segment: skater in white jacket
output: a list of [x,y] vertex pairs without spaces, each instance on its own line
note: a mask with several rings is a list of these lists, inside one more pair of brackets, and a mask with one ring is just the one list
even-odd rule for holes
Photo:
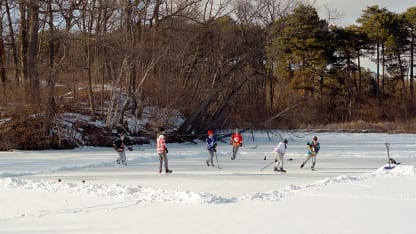
[[284,139],[284,141],[280,142],[275,148],[273,152],[274,152],[275,156],[275,160],[276,164],[275,163],[274,171],[279,172],[285,172],[287,171],[283,169],[283,159],[286,152],[287,147],[287,143],[288,143],[287,139]]

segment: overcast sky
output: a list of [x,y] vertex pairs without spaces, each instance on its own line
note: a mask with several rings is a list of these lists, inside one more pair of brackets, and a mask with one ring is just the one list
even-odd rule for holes
[[362,14],[362,10],[366,9],[368,6],[377,5],[381,7],[384,7],[391,11],[398,13],[405,12],[408,8],[416,6],[416,0],[313,0],[316,1],[315,6],[319,13],[322,19],[328,19],[327,11],[324,6],[328,6],[330,10],[335,10],[341,14],[340,20],[337,21],[336,24],[344,26],[354,24],[356,19]]

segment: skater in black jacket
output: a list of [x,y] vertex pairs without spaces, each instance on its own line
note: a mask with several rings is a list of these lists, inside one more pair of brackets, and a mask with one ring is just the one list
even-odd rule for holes
[[114,149],[116,150],[119,156],[119,158],[115,161],[119,164],[126,165],[126,159],[125,148],[127,147],[129,151],[132,151],[133,149],[131,144],[127,136],[122,132],[118,135],[120,136],[116,138],[113,144]]

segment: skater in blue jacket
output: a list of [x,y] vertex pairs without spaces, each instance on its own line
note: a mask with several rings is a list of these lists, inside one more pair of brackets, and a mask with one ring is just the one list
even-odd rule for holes
[[206,139],[208,154],[209,152],[208,158],[206,161],[207,166],[210,166],[210,162],[212,167],[214,167],[213,158],[216,151],[217,141],[212,130],[208,130],[208,138]]

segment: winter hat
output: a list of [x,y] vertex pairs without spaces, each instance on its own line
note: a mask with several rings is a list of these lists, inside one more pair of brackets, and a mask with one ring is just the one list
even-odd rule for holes
[[318,140],[317,136],[315,136],[314,135],[313,140]]
[[161,128],[160,126],[160,132],[164,132],[165,130],[166,129],[162,126]]
[[288,142],[287,138],[286,140],[285,138],[283,142],[287,144]]
[[212,130],[208,130],[208,135],[214,134],[213,133],[213,131]]

